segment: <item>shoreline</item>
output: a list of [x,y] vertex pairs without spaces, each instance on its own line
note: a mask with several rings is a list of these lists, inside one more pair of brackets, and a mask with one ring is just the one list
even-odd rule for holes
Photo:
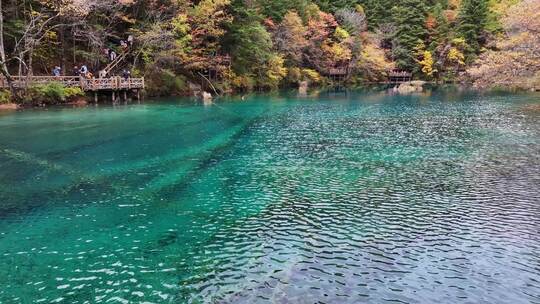
[[[342,91],[354,91],[371,90],[375,89],[388,94],[393,94],[410,95],[422,93],[433,90],[454,88],[460,90],[481,93],[540,93],[540,88],[529,89],[525,89],[507,86],[505,87],[495,87],[487,89],[483,88],[476,88],[469,84],[439,84],[432,82],[413,81],[409,82],[399,83],[394,84],[388,83],[371,83],[359,86],[316,86],[310,87],[308,91],[312,92],[337,90]],[[133,103],[133,100],[124,100],[113,102],[101,102],[95,103],[90,96],[84,96],[65,103],[44,104],[30,103],[19,104],[14,102],[0,104],[0,111],[4,112],[31,109],[62,107],[84,107],[92,105],[102,105],[129,104]],[[289,88],[277,90],[227,93],[221,96],[213,96],[213,100],[238,97],[243,100],[245,96],[256,94],[291,93],[296,92],[301,94],[298,88]],[[176,98],[195,99],[201,101],[205,101],[199,97],[192,94],[175,95],[171,94],[166,96],[152,96],[146,98],[156,100],[163,99]],[[423,82],[421,86],[416,86],[416,90],[411,89],[415,82]],[[405,90],[399,90],[400,85],[406,86]]]
[[14,103],[7,103],[3,104],[0,104],[0,111],[6,111],[22,109],[22,106],[18,104]]

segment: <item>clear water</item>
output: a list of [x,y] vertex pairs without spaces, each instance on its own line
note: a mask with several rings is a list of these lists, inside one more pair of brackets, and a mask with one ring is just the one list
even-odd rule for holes
[[540,303],[540,95],[487,95],[435,92],[430,95],[392,96],[383,93],[323,94],[314,99],[264,95],[221,101],[209,106],[189,101],[173,100],[136,105],[37,110],[0,114],[0,303]]

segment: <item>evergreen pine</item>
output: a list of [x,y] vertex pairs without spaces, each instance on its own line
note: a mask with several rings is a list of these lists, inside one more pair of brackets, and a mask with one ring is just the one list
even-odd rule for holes
[[433,10],[433,14],[435,21],[435,27],[430,33],[430,40],[429,49],[432,50],[443,44],[451,38],[450,25],[444,13],[443,6],[439,3],[435,5]]
[[427,31],[425,27],[425,20],[427,12],[427,8],[425,0],[404,0],[399,2],[398,6],[393,7],[391,11],[392,15],[392,21],[396,27],[396,31],[394,37],[394,41],[393,56],[399,68],[412,71],[417,66],[415,50],[419,44],[423,43],[426,37]]
[[391,22],[390,21],[391,15],[391,9],[395,4],[395,2],[391,0],[363,0],[359,2],[365,9],[365,13],[368,21],[368,25],[370,29],[376,29],[379,25]]
[[488,0],[462,0],[459,16],[459,26],[458,30],[460,35],[465,39],[469,47],[469,52],[477,54],[483,41],[483,36],[488,19],[489,9],[488,4]]
[[321,10],[328,12],[334,13],[340,9],[349,8],[354,8],[359,4],[359,0],[314,0],[313,2],[318,5]]

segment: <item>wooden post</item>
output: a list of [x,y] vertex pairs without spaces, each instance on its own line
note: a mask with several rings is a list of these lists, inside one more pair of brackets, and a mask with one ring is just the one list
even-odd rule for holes
[[112,94],[112,102],[115,102],[116,98],[115,97],[115,92],[113,89]]
[[124,90],[124,101],[127,101],[127,90]]
[[98,95],[97,91],[94,91],[94,101],[97,105],[98,101]]
[[141,90],[137,89],[137,99],[140,103],[140,91]]

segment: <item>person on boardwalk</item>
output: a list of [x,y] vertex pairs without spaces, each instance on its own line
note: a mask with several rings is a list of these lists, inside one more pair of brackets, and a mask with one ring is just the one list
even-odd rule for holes
[[109,58],[111,62],[115,60],[117,56],[116,52],[114,50],[110,50],[109,53]]
[[73,68],[73,75],[76,76],[80,76],[80,70],[78,66],[76,64]]
[[129,35],[127,39],[127,41],[130,47],[134,45],[133,44],[134,39],[133,35]]
[[122,74],[123,78],[126,80],[128,80],[131,76],[131,74],[129,70],[125,69],[123,69]]
[[107,72],[104,70],[100,70],[98,75],[100,79],[101,78],[106,78],[107,76]]
[[61,68],[59,66],[55,66],[55,68],[53,70],[53,76],[58,77],[62,76],[61,75]]
[[86,65],[82,65],[79,71],[80,76],[87,77],[88,69]]

